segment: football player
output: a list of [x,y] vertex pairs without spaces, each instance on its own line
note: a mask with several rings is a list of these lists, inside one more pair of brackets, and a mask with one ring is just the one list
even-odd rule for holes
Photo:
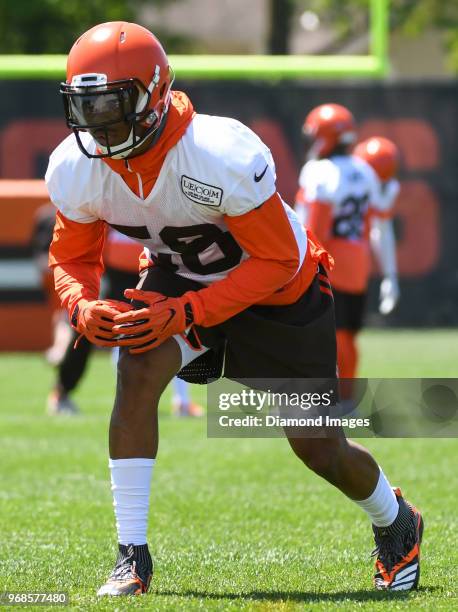
[[370,236],[372,248],[377,258],[383,277],[380,287],[380,297],[379,310],[381,314],[386,315],[392,312],[399,300],[400,295],[396,256],[396,247],[392,219],[393,210],[400,190],[400,184],[397,178],[399,167],[400,156],[397,146],[389,139],[382,137],[373,137],[358,143],[352,154],[369,163],[375,171],[380,181],[379,201],[381,205],[377,207],[371,218],[371,227]]
[[295,208],[302,221],[315,233],[335,259],[335,266],[330,275],[335,301],[339,374],[341,378],[354,378],[357,370],[358,356],[356,337],[362,325],[371,265],[371,243],[383,274],[380,290],[380,312],[386,316],[393,310],[399,298],[395,245],[391,219],[394,202],[399,191],[399,184],[395,177],[398,157],[396,147],[385,139],[371,139],[359,145],[352,154],[351,149],[356,137],[354,117],[348,109],[338,104],[323,104],[313,109],[306,117],[303,128],[308,150],[307,161],[301,172]]
[[[109,445],[111,478],[120,550],[114,568],[99,595],[126,595],[146,592],[152,576],[152,562],[146,539],[151,477],[158,449],[157,401],[174,374],[199,382],[222,375],[231,378],[336,378],[336,354],[333,303],[325,268],[332,262],[326,251],[305,230],[296,215],[276,191],[274,162],[269,150],[253,132],[236,120],[196,113],[185,93],[172,90],[173,75],[163,48],[153,34],[136,23],[112,22],[95,26],[78,39],[68,55],[66,82],[61,85],[67,121],[73,132],[52,152],[46,176],[49,192],[58,210],[49,263],[54,270],[56,288],[76,330],[100,346],[121,346],[116,395],[110,426]],[[413,588],[418,583],[418,554],[422,527],[420,514],[393,490],[370,453],[341,435],[307,438],[286,433],[293,451],[305,464],[336,487],[366,511],[375,527],[380,567],[376,584],[382,588]],[[139,241],[147,248],[139,285],[124,292],[134,303],[98,299],[104,229],[106,223]]]

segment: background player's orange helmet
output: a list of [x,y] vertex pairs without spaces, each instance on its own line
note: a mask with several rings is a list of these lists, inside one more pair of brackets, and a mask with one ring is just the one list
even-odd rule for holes
[[387,181],[396,176],[398,172],[400,159],[398,147],[389,139],[382,137],[373,137],[360,142],[354,149],[353,154],[363,159],[373,167],[379,177],[383,181]]
[[355,123],[353,115],[348,109],[343,106],[336,104],[324,104],[314,108],[307,116],[303,125],[303,133],[311,142],[309,153],[309,158],[325,157],[331,153],[338,145],[350,145],[356,140]]
[[[125,22],[109,22],[95,26],[80,36],[70,51],[67,62],[67,77],[60,90],[63,95],[67,122],[68,126],[73,129],[80,147],[85,154],[91,157],[110,157],[123,158],[148,138],[159,127],[168,108],[173,77],[165,52],[157,38],[148,30],[137,24]],[[106,146],[99,146],[100,153],[91,156],[82,143],[78,132],[88,130],[104,130]],[[128,139],[121,143],[110,144],[109,128],[124,122],[130,124],[131,129]]]

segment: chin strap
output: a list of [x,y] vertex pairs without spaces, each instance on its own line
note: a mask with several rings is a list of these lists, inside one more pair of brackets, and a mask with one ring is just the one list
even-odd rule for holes
[[[143,138],[133,147],[126,151],[117,155],[112,155],[111,158],[114,159],[124,159],[132,155],[133,152],[147,141],[152,136],[150,147],[154,146],[159,139],[165,127],[166,123],[167,113],[164,113],[159,127],[158,127],[150,132],[147,132]],[[125,142],[128,142],[128,138]],[[110,149],[113,150],[113,148]]]
[[[132,155],[134,151],[145,143],[152,136],[151,145],[152,147],[159,139],[164,129],[166,124],[167,112],[165,112],[160,123],[159,127],[147,131],[143,137],[133,146],[130,147],[124,151],[110,155],[110,159],[124,159]],[[133,127],[128,137],[122,144],[108,148],[98,144],[98,148],[104,155],[108,155],[109,150],[112,152],[124,147],[128,146],[129,141],[134,141],[134,129]]]
[[[105,155],[109,155],[112,159],[123,159],[132,153],[132,151],[144,141],[144,139],[136,145],[135,142],[135,136],[134,127],[132,127],[128,137],[125,141],[117,145],[111,146],[109,148],[101,145],[98,142],[97,145],[98,149]],[[115,152],[114,154],[109,154],[109,152]],[[119,153],[115,153],[120,150],[123,150]],[[130,148],[125,149],[125,146]],[[129,147],[129,143],[130,142],[131,146]]]

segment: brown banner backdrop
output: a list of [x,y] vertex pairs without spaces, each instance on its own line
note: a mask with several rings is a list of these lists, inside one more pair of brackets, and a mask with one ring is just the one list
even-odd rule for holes
[[[182,89],[189,94],[198,112],[236,117],[251,127],[270,147],[276,160],[279,190],[287,201],[292,201],[297,187],[297,177],[303,158],[301,127],[304,116],[313,106],[326,102],[343,103],[353,111],[359,124],[361,137],[375,134],[388,136],[397,142],[402,152],[402,189],[395,217],[402,295],[401,305],[389,318],[383,320],[376,312],[376,269],[371,287],[368,323],[374,325],[407,326],[450,326],[458,324],[458,242],[456,237],[458,225],[458,82],[404,83],[385,84],[368,82],[337,84],[322,82],[291,83],[279,81],[271,84],[252,82],[229,82],[177,83],[177,89]],[[63,120],[62,107],[57,83],[45,81],[0,81],[0,179],[26,179],[43,177],[50,152],[68,132]],[[0,327],[5,329],[5,313],[45,304],[45,296],[33,275],[30,240],[12,241],[11,224],[31,229],[33,213],[38,203],[18,208],[12,199],[0,194],[3,223],[0,229]],[[11,343],[7,331],[0,333],[0,348],[40,348],[46,343],[41,333],[40,339]]]

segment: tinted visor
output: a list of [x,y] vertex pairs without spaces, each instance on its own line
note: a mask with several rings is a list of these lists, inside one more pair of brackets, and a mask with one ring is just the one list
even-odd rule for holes
[[[131,122],[143,113],[136,113],[136,106],[139,94],[138,85],[132,80],[110,84],[102,88],[92,87],[73,87],[64,83],[60,86],[62,95],[63,93],[66,116],[69,127],[86,129],[111,125],[123,122]],[[148,101],[144,107],[147,108]]]

